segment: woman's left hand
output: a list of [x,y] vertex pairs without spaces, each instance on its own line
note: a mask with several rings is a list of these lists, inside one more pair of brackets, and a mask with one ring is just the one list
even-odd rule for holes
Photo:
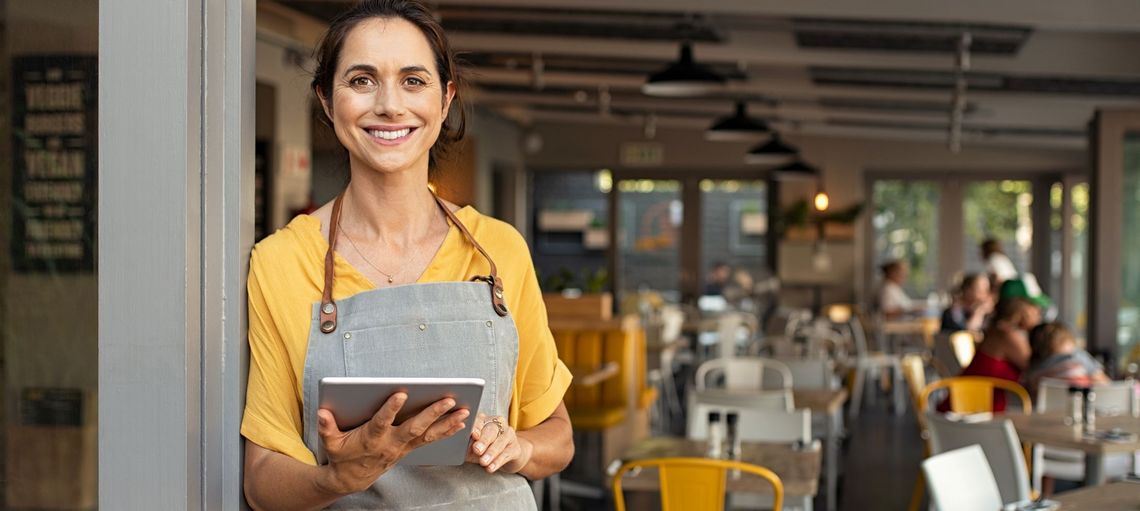
[[534,446],[528,441],[517,436],[515,429],[509,426],[505,417],[496,416],[494,417],[479,413],[475,419],[471,437],[472,441],[467,457],[467,462],[476,463],[482,466],[490,473],[502,470],[508,473],[517,473],[529,462]]

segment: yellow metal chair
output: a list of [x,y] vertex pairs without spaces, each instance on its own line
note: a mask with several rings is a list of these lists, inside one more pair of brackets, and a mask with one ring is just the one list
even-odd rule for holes
[[934,382],[925,387],[919,397],[919,407],[915,410],[919,415],[926,412],[931,394],[941,389],[949,389],[950,411],[961,414],[971,414],[993,411],[993,393],[995,389],[1005,390],[1017,396],[1021,402],[1023,413],[1029,415],[1032,410],[1032,403],[1026,389],[1017,383],[1007,380],[998,378],[978,376],[961,376],[945,379]]
[[[924,390],[926,386],[925,361],[921,355],[915,354],[908,354],[901,359],[901,366],[903,375],[906,380],[915,412],[920,435],[924,442],[924,458],[929,457],[928,434],[926,430],[925,416],[921,399]],[[925,482],[921,469],[917,477],[908,509],[910,511],[918,511],[921,505],[925,489]]]
[[725,508],[726,474],[728,470],[738,470],[767,480],[773,487],[773,510],[778,511],[782,509],[784,489],[780,478],[769,469],[755,465],[737,461],[701,458],[672,457],[635,460],[623,464],[614,476],[612,487],[617,511],[626,511],[621,481],[626,472],[639,468],[658,468],[662,511],[721,511]]

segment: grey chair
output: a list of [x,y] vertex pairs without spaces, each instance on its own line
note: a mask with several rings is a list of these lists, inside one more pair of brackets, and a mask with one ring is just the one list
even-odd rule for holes
[[951,420],[942,415],[928,412],[926,416],[930,440],[931,454],[934,455],[969,446],[979,446],[985,454],[991,474],[999,491],[1002,505],[1030,499],[1030,487],[1028,470],[1020,442],[1013,425],[1008,419],[979,422],[968,422]]
[[938,511],[973,511],[998,510],[1002,508],[1002,499],[992,471],[982,448],[976,444],[966,447],[949,451],[933,456],[922,462],[922,469],[929,491],[932,508]]

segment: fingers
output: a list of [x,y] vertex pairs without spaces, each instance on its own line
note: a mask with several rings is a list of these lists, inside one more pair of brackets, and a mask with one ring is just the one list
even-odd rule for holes
[[482,435],[482,430],[488,419],[487,415],[483,413],[478,413],[474,422],[471,434],[471,439],[474,441],[479,441]]
[[413,449],[423,445],[444,439],[454,435],[464,428],[464,422],[471,413],[465,409],[459,409],[448,414],[431,425],[423,435],[412,440],[409,445]]
[[336,424],[335,419],[331,411],[322,408],[318,410],[318,435],[327,447],[332,441],[340,437],[341,433]]
[[479,461],[480,465],[484,466],[489,473],[493,473],[509,461],[518,455],[518,447],[515,435],[513,430],[508,428],[488,446],[485,453],[481,456]]
[[[488,446],[496,441],[500,434],[500,426],[496,423],[491,421],[489,417],[482,422],[476,421],[476,428],[474,428],[472,438],[477,441],[472,445],[472,452],[477,456],[483,455]],[[474,433],[478,431],[478,438]]]
[[368,423],[368,432],[374,436],[378,436],[394,424],[397,414],[401,410],[407,399],[407,394],[403,392],[396,392],[389,397]]
[[410,442],[424,435],[432,425],[438,421],[443,415],[456,406],[456,401],[452,398],[444,398],[434,403],[403,423],[399,427],[403,434],[403,441]]

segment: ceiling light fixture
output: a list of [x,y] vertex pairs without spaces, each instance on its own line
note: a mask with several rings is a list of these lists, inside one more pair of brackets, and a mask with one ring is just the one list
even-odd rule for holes
[[765,121],[751,117],[747,113],[747,104],[743,101],[737,101],[735,108],[735,114],[717,119],[705,133],[706,140],[715,141],[730,141],[751,140],[772,132]]
[[675,97],[696,96],[722,91],[725,85],[726,79],[706,66],[694,62],[690,42],[684,42],[681,46],[678,60],[670,64],[663,70],[650,75],[646,83],[642,87],[642,92],[647,95],[665,97]]
[[779,164],[787,162],[797,157],[799,153],[798,149],[783,142],[778,132],[773,134],[769,141],[758,145],[751,149],[745,156],[745,162],[751,164]]

